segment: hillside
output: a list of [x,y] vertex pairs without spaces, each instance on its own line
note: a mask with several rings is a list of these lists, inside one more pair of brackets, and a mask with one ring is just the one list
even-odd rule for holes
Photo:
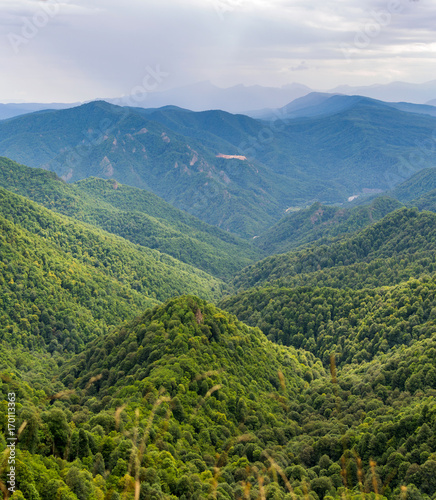
[[[285,121],[272,142],[259,151],[257,158],[271,167],[277,173],[288,175],[295,170],[295,165],[304,165],[305,178],[311,178],[326,182],[324,192],[317,194],[318,201],[345,201],[348,197],[362,193],[364,189],[380,190],[384,191],[405,180],[420,169],[433,166],[433,157],[417,150],[417,144],[431,136],[435,121],[434,117],[400,111],[375,102],[357,102],[352,108],[328,117],[304,118]],[[292,158],[292,162],[283,161],[285,156]],[[414,159],[419,154],[419,164]]]
[[[349,98],[346,106],[329,115],[284,121],[255,151],[253,160],[241,154],[239,144],[273,130],[270,123],[220,111],[197,113],[172,106],[160,109],[126,109],[99,102],[67,110],[45,111],[0,122],[0,149],[55,171],[27,167],[0,157],[0,499],[19,500],[436,500],[436,212],[434,173],[429,155],[416,172],[397,170],[434,124],[433,117],[402,111],[372,100]],[[10,457],[15,457],[17,491],[8,493]],[[400,173],[406,180],[380,197],[378,191],[390,189]],[[14,450],[10,445],[11,419],[17,439]],[[358,197],[350,203],[338,204],[353,195]],[[175,206],[202,216],[203,221]]]
[[92,178],[73,184],[67,184],[52,173],[44,170],[25,167],[5,158],[0,158],[0,186],[33,200],[52,210],[96,226],[104,230],[121,236],[136,244],[158,250],[186,263],[219,277],[230,276],[254,260],[259,256],[259,252],[246,242],[213,226],[208,225],[192,216],[173,207],[148,191],[120,184],[116,181]]
[[142,112],[129,108],[123,108],[98,101],[71,109],[42,112],[18,117],[0,123],[0,154],[31,167],[40,167],[54,171],[65,180],[72,182],[92,176],[115,179],[119,182],[151,191],[175,206],[187,211],[209,223],[245,236],[250,235],[276,220],[279,216],[289,181],[276,174],[263,165],[249,161],[218,159],[217,154],[237,155],[239,150],[231,144],[219,140],[217,144],[205,145],[199,140],[181,135],[155,121],[149,120]]
[[286,345],[291,345],[311,352],[328,364],[331,354],[335,354],[338,364],[343,365],[369,360],[381,352],[387,352],[395,346],[402,345],[410,345],[415,341],[431,337],[436,333],[436,279],[427,277],[422,279],[412,279],[399,285],[372,289],[347,290],[324,287],[299,287],[295,288],[273,287],[265,287],[249,290],[224,301],[219,305],[249,325],[261,328],[270,340]]
[[409,204],[417,207],[421,210],[426,210],[434,212],[436,212],[436,189],[433,189],[433,190],[423,195],[417,199],[414,200]]
[[378,197],[369,204],[352,208],[346,208],[334,206],[327,206],[316,203],[309,208],[290,213],[254,240],[255,245],[270,255],[289,251],[296,248],[316,242],[320,244],[328,243],[334,238],[343,237],[354,233],[381,219],[389,213],[401,207],[403,205],[394,199],[385,197]]
[[294,284],[303,285],[307,284],[340,287],[382,286],[395,284],[406,280],[410,277],[418,277],[426,272],[430,273],[434,271],[436,240],[436,214],[429,212],[419,213],[417,209],[402,208],[389,214],[385,218],[354,235],[330,245],[313,246],[303,250],[269,257],[249,266],[235,277],[234,283],[237,288],[243,289],[275,283],[287,286]]
[[[305,386],[304,380],[320,377],[324,370],[311,356],[295,350],[276,346],[265,339],[259,330],[251,329],[209,304],[195,297],[181,297],[151,310],[91,345],[87,352],[64,366],[62,378],[68,389],[51,409],[36,393],[27,402],[21,413],[33,411],[34,419],[21,438],[19,459],[25,461],[30,474],[20,477],[20,490],[51,491],[54,496],[72,491],[80,498],[90,498],[99,491],[114,498],[118,494],[133,492],[136,480],[142,495],[163,498],[204,498],[210,494],[221,498],[243,492],[243,486],[234,484],[253,475],[257,479],[269,476],[265,451],[276,457],[279,449],[285,451],[287,440],[297,432],[298,425],[289,413],[285,401],[296,396]],[[5,389],[18,385],[16,378],[2,381]],[[64,458],[60,469],[55,457]],[[271,485],[267,490],[276,491],[279,485]]]
[[18,462],[20,470],[19,488],[25,495],[43,498],[61,496],[84,499],[124,496],[133,499],[136,492],[144,497],[166,499],[249,498],[336,500],[346,497],[364,499],[430,498],[436,491],[433,475],[436,464],[433,453],[436,391],[435,342],[433,338],[423,338],[412,345],[393,348],[369,361],[362,360],[342,369],[336,366],[333,357],[329,371],[311,353],[272,344],[258,329],[249,328],[227,313],[195,297],[175,298],[115,330],[105,338],[95,340],[86,351],[61,367],[61,379],[65,385],[51,401],[14,375],[3,376],[2,391],[14,391],[23,403],[19,409],[20,418],[29,421],[20,439]]
[[382,102],[363,98],[350,98],[350,105],[331,116],[288,119],[268,122],[220,111],[194,112],[170,106],[160,109],[123,108],[99,101],[66,110],[44,111],[2,121],[0,125],[0,154],[32,167],[42,167],[53,171],[69,182],[91,177],[99,177],[150,190],[176,207],[183,209],[209,223],[247,238],[256,236],[273,225],[288,208],[306,206],[316,201],[329,204],[346,202],[348,198],[366,193],[378,193],[391,189],[420,170],[433,166],[433,156],[416,147],[430,138],[436,124],[436,117],[396,109]]
[[427,168],[415,174],[409,179],[392,190],[391,195],[404,203],[413,203],[421,197],[427,194],[427,193],[436,189],[436,168]]
[[145,307],[189,290],[211,299],[218,298],[226,286],[223,282],[203,272],[156,251],[134,245],[127,241],[66,217],[55,214],[36,204],[0,188],[1,257],[1,289],[2,313],[0,326],[1,338],[11,345],[49,348],[51,352],[56,349],[71,351],[81,349],[88,340],[106,332],[108,327],[133,316]]

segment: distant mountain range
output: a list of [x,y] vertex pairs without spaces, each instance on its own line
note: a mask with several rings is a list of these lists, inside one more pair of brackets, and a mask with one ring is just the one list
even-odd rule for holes
[[344,96],[321,94],[311,94],[289,105],[291,117],[284,115],[280,122],[268,122],[222,111],[195,112],[171,106],[157,109],[129,108],[98,101],[66,110],[41,111],[0,122],[0,154],[26,165],[54,171],[66,181],[72,182],[89,177],[102,177],[151,191],[176,207],[185,210],[207,222],[244,237],[254,237],[270,227],[289,209],[306,207],[317,201],[325,204],[346,203],[364,195],[371,195],[391,189],[424,168],[433,167],[436,159],[433,136],[436,125],[432,107],[407,103],[392,104],[360,96]]
[[265,109],[249,112],[249,116],[259,119],[268,120],[280,120],[294,118],[305,118],[327,116],[336,114],[340,112],[345,111],[360,103],[368,102],[376,103],[380,106],[390,107],[402,111],[432,116],[436,116],[436,107],[428,104],[417,104],[406,102],[390,102],[373,99],[360,95],[350,95],[327,93],[312,92],[304,96],[296,99],[283,107],[275,109]]
[[[131,95],[116,98],[110,97],[104,98],[105,101],[122,106],[135,106],[147,108],[157,108],[172,105],[196,111],[213,110],[219,109],[233,113],[244,113],[254,117],[257,110],[280,108],[297,99],[320,89],[313,89],[305,85],[294,83],[280,87],[266,87],[258,85],[246,86],[242,84],[227,88],[220,88],[207,81],[163,91]],[[404,102],[434,105],[436,101],[436,80],[420,84],[414,84],[402,82],[365,86],[354,86],[344,85],[322,91],[327,94],[359,95],[390,102]],[[30,112],[48,109],[64,109],[80,105],[80,103],[20,103],[18,104],[0,104],[0,120],[9,118]]]

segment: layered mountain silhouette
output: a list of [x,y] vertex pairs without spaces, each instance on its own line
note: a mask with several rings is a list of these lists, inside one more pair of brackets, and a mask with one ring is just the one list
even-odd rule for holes
[[93,176],[110,179],[152,191],[172,204],[212,224],[246,237],[256,236],[280,218],[289,207],[305,207],[316,201],[323,203],[343,203],[363,194],[382,192],[391,189],[424,168],[433,166],[435,155],[432,134],[436,124],[436,118],[424,112],[432,109],[406,105],[394,105],[362,97],[326,96],[315,95],[292,105],[295,113],[318,114],[314,116],[285,117],[271,122],[219,111],[196,112],[174,107],[156,109],[124,108],[99,101],[66,110],[43,111],[0,122],[0,154],[27,165],[52,170],[65,180],[71,182]]

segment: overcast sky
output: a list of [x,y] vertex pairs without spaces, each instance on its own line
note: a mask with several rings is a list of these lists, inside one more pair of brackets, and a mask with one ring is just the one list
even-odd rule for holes
[[131,94],[144,86],[157,91],[206,80],[224,88],[238,84],[252,85],[256,84],[278,87],[294,82],[302,83],[318,90],[326,90],[341,84],[366,85],[400,80],[417,83],[436,79],[435,66],[436,44],[436,0],[137,0],[0,0],[0,101],[15,100],[46,102],[70,102]]

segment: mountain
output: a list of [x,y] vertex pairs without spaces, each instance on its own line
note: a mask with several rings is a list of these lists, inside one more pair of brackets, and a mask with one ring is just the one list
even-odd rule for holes
[[360,197],[348,204],[340,206],[331,206],[323,205],[318,202],[308,208],[299,210],[292,210],[269,229],[256,238],[253,243],[259,248],[270,255],[287,252],[302,246],[312,246],[315,241],[318,245],[331,244],[339,239],[351,235],[380,220],[390,213],[405,205],[409,207],[416,207],[420,210],[436,211],[436,168],[429,168],[416,173],[409,179],[400,184],[386,196],[370,194]]
[[[241,159],[237,147],[218,139],[217,144],[206,147],[198,140],[180,135],[156,122],[145,118],[143,114],[131,109],[118,107],[102,102],[96,102],[73,109],[32,114],[5,121],[0,123],[0,151],[7,157],[33,167],[41,167],[52,170],[66,180],[73,181],[92,176],[115,179],[121,182],[152,191],[177,207],[186,210],[210,223],[245,236],[251,235],[279,218],[281,201],[286,195],[286,189],[290,182],[273,172],[266,166],[246,159]],[[258,129],[262,126],[254,122]]]
[[302,285],[358,288],[394,285],[413,277],[417,278],[423,274],[432,274],[435,269],[436,214],[431,212],[419,213],[417,209],[400,208],[360,232],[345,239],[329,245],[314,246],[301,250],[280,255],[274,255],[249,266],[235,276],[234,283],[237,288],[244,289],[271,284],[285,286]]
[[[61,382],[48,381],[49,398],[43,391],[37,391],[13,374],[3,376],[2,389],[25,400],[18,413],[28,421],[20,437],[17,465],[28,473],[21,475],[17,487],[29,497],[97,498],[138,495],[163,499],[214,498],[284,498],[337,499],[352,495],[369,500],[376,496],[381,500],[401,498],[401,494],[424,499],[435,493],[433,449],[436,417],[432,395],[436,387],[435,350],[431,321],[421,329],[422,340],[389,349],[367,362],[364,351],[355,354],[356,362],[343,368],[335,363],[334,354],[328,361],[328,369],[310,352],[272,344],[257,328],[250,328],[226,312],[193,296],[183,296],[154,308],[91,343],[88,349],[55,369]],[[407,294],[413,307],[415,300],[434,292],[434,282],[415,288],[412,283]],[[0,443],[6,443],[1,433]]]
[[[215,110],[219,109],[233,113],[243,113],[257,118],[255,110],[269,110],[282,107],[295,100],[314,92],[319,95],[323,94],[320,90],[315,91],[303,84],[293,83],[279,87],[267,87],[259,85],[246,86],[241,84],[226,88],[220,88],[208,81],[204,81],[180,87],[158,92],[149,92],[133,96],[113,97],[108,97],[103,100],[113,104],[123,106],[140,106],[146,108],[157,108],[167,106],[176,106],[197,111]],[[343,85],[323,91],[326,95],[338,94],[349,95],[359,95],[390,102],[425,104],[432,106],[436,100],[436,80],[420,84],[415,84],[403,82],[394,82],[387,84],[378,84],[367,86],[355,86]],[[64,109],[80,105],[80,103],[12,103],[0,104],[0,120],[36,111],[51,109]]]
[[204,272],[157,251],[135,245],[121,238],[70,218],[56,214],[20,196],[0,188],[1,253],[2,257],[0,286],[2,299],[1,340],[6,341],[11,345],[30,347],[50,346],[50,351],[68,349],[79,350],[89,339],[101,335],[108,327],[130,317],[146,307],[188,290],[211,299],[217,299],[227,287],[222,281]]
[[255,245],[268,254],[284,253],[301,246],[310,244],[316,241],[319,245],[328,243],[335,239],[354,233],[379,220],[389,213],[404,205],[392,198],[384,197],[377,197],[371,203],[356,207],[346,208],[335,206],[327,206],[316,203],[309,208],[291,212],[254,240]]
[[432,116],[436,116],[436,107],[428,105],[408,103],[409,102],[387,102],[366,97],[359,95],[347,95],[313,92],[296,99],[285,106],[277,109],[268,109],[256,111],[249,113],[250,117],[266,120],[281,120],[293,118],[328,116],[347,110],[360,103],[373,103],[382,106],[387,106],[402,111]]
[[259,254],[249,243],[217,228],[206,224],[190,215],[175,208],[153,194],[144,190],[121,184],[115,181],[92,178],[73,184],[67,184],[53,173],[44,170],[28,168],[4,158],[0,158],[0,186],[33,200],[52,210],[93,225],[127,239],[133,243],[158,250],[179,260],[219,277],[228,277],[258,258]]
[[384,101],[397,102],[404,102],[422,104],[432,104],[428,101],[435,99],[436,93],[436,80],[420,84],[401,82],[393,82],[386,84],[376,84],[368,86],[356,86],[342,85],[330,90],[329,93],[334,93],[352,95],[361,95]]
[[[268,463],[265,452],[281,461],[277,452],[288,450],[287,442],[298,430],[298,424],[287,403],[305,388],[306,380],[323,377],[324,369],[309,354],[271,344],[258,329],[250,329],[226,313],[195,297],[187,296],[171,300],[115,330],[107,337],[90,345],[88,351],[66,363],[59,371],[66,388],[52,407],[39,395],[33,393],[20,413],[29,415],[30,421],[21,438],[19,460],[25,461],[29,473],[20,477],[19,488],[55,496],[72,491],[79,498],[107,495],[112,498],[138,485],[143,495],[168,499],[170,494],[178,498],[232,495],[243,490],[235,483],[257,472],[257,479],[268,474],[259,463]],[[24,391],[15,378],[4,378],[3,386],[21,395]],[[55,463],[63,457],[62,473]],[[276,491],[278,487],[265,485],[268,491]]]
[[[87,500],[102,498],[214,499],[248,498],[335,500],[350,498],[393,500],[403,497],[430,500],[436,493],[435,429],[436,347],[435,214],[403,207],[344,240],[271,257],[245,269],[234,281],[242,289],[234,296],[226,283],[177,260],[46,208],[0,187],[0,295],[3,307],[0,322],[0,405],[3,417],[13,407],[20,433],[15,452],[17,498]],[[164,219],[166,204],[112,181],[91,178],[71,185],[61,181],[51,172],[35,171],[2,159],[1,179],[58,210],[64,209],[98,222],[98,210],[122,210],[127,221],[133,205],[144,215],[153,210],[169,228],[181,227],[180,213],[174,209]],[[222,233],[188,217],[185,231],[199,230],[198,239],[214,236],[218,241]],[[0,417],[0,453],[6,451],[8,420]],[[382,197],[373,201],[374,217],[396,202]],[[362,216],[349,217],[344,225],[358,224],[371,207],[358,206]],[[4,466],[0,483],[9,481]],[[304,226],[300,231],[303,240],[308,234]],[[220,301],[219,308],[207,300]]]
[[[287,179],[288,206],[300,206],[316,199],[327,203],[342,202],[351,197],[384,191],[403,181],[424,166],[433,164],[433,153],[427,143],[436,119],[425,114],[402,111],[393,105],[359,96],[331,96],[311,94],[299,100],[306,102],[318,101],[318,106],[309,107],[321,115],[310,118],[287,118],[279,113],[276,122],[266,124],[242,115],[231,115],[217,111],[197,113],[171,107],[146,111],[148,117],[186,136],[200,138],[206,144],[213,144],[219,137],[239,148],[240,152],[259,161]],[[349,194],[346,199],[343,194],[344,189]],[[308,109],[300,102],[302,111]]]
[[151,191],[178,208],[186,211],[208,223],[247,238],[257,236],[270,227],[290,208],[306,206],[316,201],[326,204],[343,203],[362,194],[376,194],[391,189],[424,168],[433,166],[434,156],[432,145],[428,143],[436,124],[436,117],[401,111],[381,102],[369,99],[353,98],[350,106],[333,115],[279,120],[272,123],[220,111],[194,112],[173,107],[147,110],[117,107],[103,102],[95,102],[72,109],[37,113],[0,122],[0,154],[33,167],[41,167],[52,170],[64,179],[71,182],[93,176],[109,179]]
[[308,93],[312,90],[305,85],[294,83],[280,87],[264,87],[259,85],[247,86],[241,84],[227,88],[220,88],[207,81],[159,92],[150,92],[136,95],[134,99],[130,96],[104,99],[108,102],[123,106],[133,106],[137,105],[146,108],[157,108],[170,105],[190,109],[194,111],[221,110],[233,113],[243,113],[258,107],[260,102],[263,107],[279,107],[296,98]]
[[306,167],[299,174],[307,179],[311,178],[324,185],[324,189],[319,191],[317,185],[313,186],[313,192],[318,201],[344,201],[349,197],[361,194],[364,190],[381,191],[391,188],[405,180],[416,172],[433,164],[434,158],[433,148],[426,143],[430,140],[435,119],[430,116],[402,112],[377,101],[361,100],[350,108],[328,117],[302,118],[282,121],[273,139],[256,152],[256,158],[270,166],[277,173],[284,175],[295,175],[296,165]]
[[[280,109],[273,124],[250,119],[243,115],[231,115],[217,111],[197,113],[171,107],[146,111],[148,117],[186,136],[200,138],[206,144],[213,144],[218,137],[239,148],[240,153],[256,159],[273,170],[288,179],[288,206],[300,206],[316,199],[327,203],[342,202],[351,197],[383,191],[403,181],[425,165],[432,165],[434,155],[427,143],[436,119],[422,112],[403,111],[395,105],[359,96],[334,96],[310,94],[295,104],[296,117],[286,117]],[[309,109],[320,116],[298,117],[298,113],[304,113]],[[306,107],[306,103],[312,103],[316,101],[317,105]],[[346,199],[343,194],[344,188],[349,193]],[[417,106],[412,105],[407,108],[417,110]]]

